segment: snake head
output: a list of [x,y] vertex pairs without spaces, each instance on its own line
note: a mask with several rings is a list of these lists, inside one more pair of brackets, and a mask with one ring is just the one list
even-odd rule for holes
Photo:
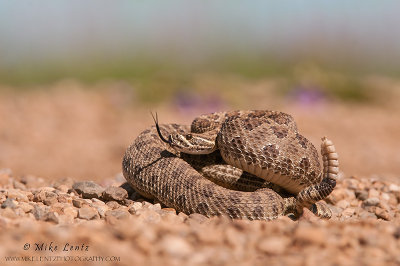
[[167,139],[162,134],[159,126],[157,112],[155,116],[151,113],[156,126],[157,132],[161,140],[166,143],[170,146],[175,150],[181,152],[189,154],[208,154],[216,150],[215,137],[209,136],[205,134],[187,133],[188,134],[174,133],[169,135]]
[[189,133],[185,134],[181,134],[173,134],[169,135],[169,139],[171,147],[177,151],[189,154],[208,154],[216,150],[215,139],[213,139],[204,134]]

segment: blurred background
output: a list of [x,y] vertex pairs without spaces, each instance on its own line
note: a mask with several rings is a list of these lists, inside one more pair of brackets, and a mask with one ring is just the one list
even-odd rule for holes
[[162,123],[190,123],[193,118],[202,113],[236,109],[270,109],[288,112],[294,117],[301,132],[318,147],[322,136],[328,136],[335,144],[341,160],[341,168],[345,175],[361,175],[400,179],[400,155],[399,151],[400,116],[400,3],[396,1],[251,1],[65,1],[0,1],[0,168],[11,168],[15,175],[34,175],[49,179],[71,176],[75,179],[102,179],[119,173],[124,150],[140,132],[152,124],[150,110],[158,112]]

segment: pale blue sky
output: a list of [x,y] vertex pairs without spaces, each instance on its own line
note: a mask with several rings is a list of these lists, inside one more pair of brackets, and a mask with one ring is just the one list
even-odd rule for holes
[[383,64],[387,63],[400,65],[400,1],[375,1],[371,0],[357,1],[183,1],[119,1],[43,0],[39,1],[29,0],[22,1],[0,0],[0,66],[27,61],[60,60],[65,58],[120,57],[136,55],[144,52],[155,55],[173,54],[185,60],[203,60],[216,54],[228,51],[256,54],[272,54],[282,57],[315,56],[319,57],[340,56],[368,57],[372,61]]

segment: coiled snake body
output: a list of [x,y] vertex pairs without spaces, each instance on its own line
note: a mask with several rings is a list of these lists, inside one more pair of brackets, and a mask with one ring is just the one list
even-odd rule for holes
[[308,208],[321,217],[329,218],[332,214],[326,205],[318,201],[327,197],[335,187],[338,170],[338,157],[332,142],[323,137],[321,147],[323,170],[321,167],[316,149],[305,137],[298,133],[296,125],[292,117],[286,113],[271,111],[233,111],[203,115],[195,119],[191,126],[172,124],[154,126],[142,132],[126,151],[123,160],[123,174],[132,187],[145,197],[155,199],[183,213],[199,213],[207,216],[226,215],[232,218],[240,218],[270,220],[282,215],[292,214],[296,217],[301,215],[304,207]]

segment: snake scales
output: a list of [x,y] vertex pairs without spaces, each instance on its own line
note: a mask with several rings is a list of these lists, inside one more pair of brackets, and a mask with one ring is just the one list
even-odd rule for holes
[[[296,218],[301,215],[304,207],[308,208],[321,217],[329,218],[331,214],[330,209],[324,204],[318,201],[327,197],[335,187],[338,170],[338,157],[332,142],[322,137],[321,150],[323,165],[321,170],[318,154],[313,144],[300,134],[292,117],[286,113],[271,111],[232,111],[203,115],[195,119],[191,126],[174,124],[156,125],[142,132],[126,151],[122,163],[124,176],[134,189],[147,198],[156,199],[166,205],[186,214],[199,213],[207,216],[226,215],[232,218],[242,218],[264,220],[274,219],[281,215],[293,214]],[[167,140],[162,136],[169,136]]]

